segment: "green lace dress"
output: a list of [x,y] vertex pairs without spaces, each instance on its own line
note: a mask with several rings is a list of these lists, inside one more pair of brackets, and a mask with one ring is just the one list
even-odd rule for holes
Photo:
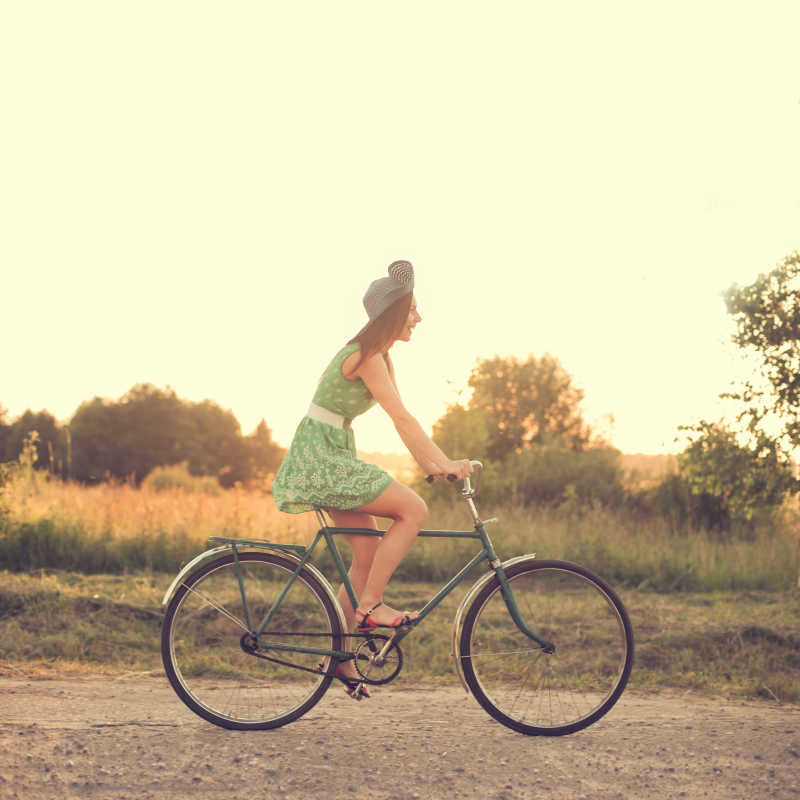
[[349,421],[371,408],[376,402],[361,379],[349,380],[342,376],[341,367],[344,360],[359,348],[358,343],[347,345],[336,354],[320,380],[312,401],[316,405],[347,418],[344,429],[306,416],[300,423],[272,486],[273,497],[279,510],[291,513],[307,512],[319,508],[352,509],[360,507],[376,499],[394,479],[382,468],[357,460],[354,435]]

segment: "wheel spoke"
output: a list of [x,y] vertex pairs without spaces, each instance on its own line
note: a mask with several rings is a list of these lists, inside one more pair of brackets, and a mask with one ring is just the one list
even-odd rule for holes
[[241,629],[248,633],[250,632],[245,623],[236,617],[222,606],[214,602],[202,592],[184,583],[183,586],[185,586],[188,591],[198,596],[206,603],[236,624]]

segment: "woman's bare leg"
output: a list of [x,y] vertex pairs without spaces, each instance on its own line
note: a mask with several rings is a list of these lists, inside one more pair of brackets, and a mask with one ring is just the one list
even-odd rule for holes
[[[361,611],[367,611],[382,600],[384,591],[392,575],[414,541],[427,516],[427,508],[423,500],[412,490],[394,480],[377,499],[357,510],[373,515],[390,518],[394,521],[377,545],[367,578],[362,590],[356,593]],[[378,624],[390,624],[401,612],[382,604],[370,617]]]
[[[352,551],[353,557],[348,576],[357,599],[360,598],[366,584],[380,538],[376,536],[354,535],[345,536]],[[329,512],[337,527],[373,529],[377,530],[376,520],[369,514],[356,510],[342,510],[330,509]],[[348,630],[353,632],[355,625],[355,612],[343,583],[338,590],[338,598],[344,612]]]
[[[348,576],[356,598],[360,598],[367,580],[380,539],[376,536],[360,535],[346,535],[353,557]],[[337,527],[373,529],[377,530],[376,520],[370,515],[360,511],[329,509],[329,513]],[[338,599],[344,612],[348,631],[353,633],[356,624],[355,611],[343,583],[338,589]],[[354,664],[350,661],[340,663],[339,671],[344,677],[357,678]]]

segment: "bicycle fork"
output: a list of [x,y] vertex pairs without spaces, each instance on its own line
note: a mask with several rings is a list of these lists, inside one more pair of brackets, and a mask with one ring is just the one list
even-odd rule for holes
[[493,522],[497,519],[480,521],[470,497],[468,503],[476,521],[476,531],[480,534],[489,565],[493,568],[501,589],[504,601],[511,617],[515,624],[522,633],[540,645],[544,653],[551,654],[555,652],[555,645],[541,638],[528,628],[520,613],[514,594],[504,570],[502,564],[496,554],[484,526],[488,522]]
[[501,589],[506,606],[512,619],[521,632],[536,642],[541,646],[544,653],[552,655],[555,651],[555,645],[541,638],[529,629],[521,616],[512,590],[501,564],[498,561],[495,567],[495,573],[501,586]]

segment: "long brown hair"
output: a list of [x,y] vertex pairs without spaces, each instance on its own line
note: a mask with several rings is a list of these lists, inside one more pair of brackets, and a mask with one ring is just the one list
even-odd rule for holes
[[[372,320],[351,339],[348,344],[356,343],[360,344],[360,357],[354,369],[358,369],[364,361],[377,353],[381,353],[398,338],[408,320],[413,298],[413,293],[409,292],[389,306],[379,316]],[[391,374],[393,372],[388,353],[383,353]]]

